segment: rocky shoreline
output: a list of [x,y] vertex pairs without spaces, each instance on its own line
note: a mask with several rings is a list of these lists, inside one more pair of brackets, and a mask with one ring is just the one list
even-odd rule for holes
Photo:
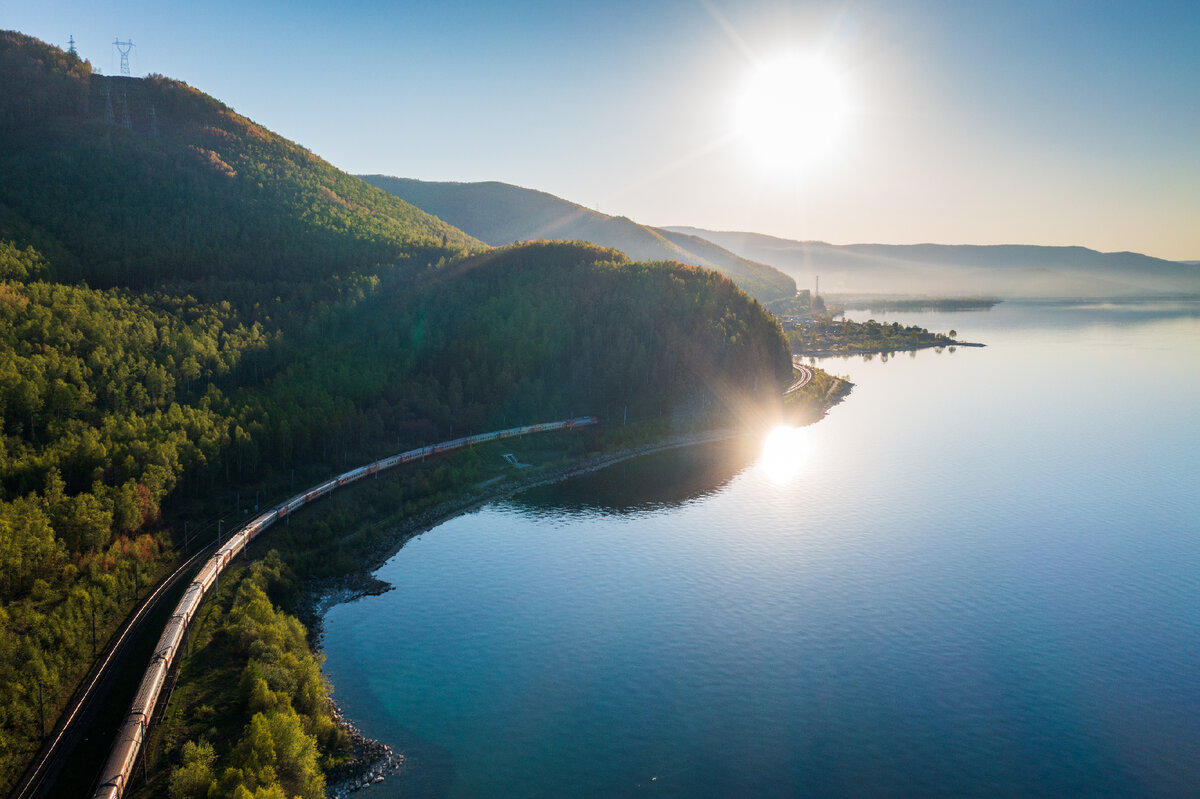
[[394,752],[391,747],[363,735],[360,731],[344,718],[338,706],[331,699],[330,708],[333,718],[350,736],[353,748],[353,757],[349,762],[335,766],[326,773],[327,782],[326,796],[336,799],[343,799],[353,793],[383,782],[390,776],[398,776],[406,762],[405,754]]

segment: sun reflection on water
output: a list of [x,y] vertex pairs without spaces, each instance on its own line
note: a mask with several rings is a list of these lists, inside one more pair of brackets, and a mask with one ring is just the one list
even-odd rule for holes
[[768,434],[764,443],[760,464],[769,481],[776,484],[785,484],[791,481],[803,470],[809,459],[810,447],[808,428],[797,428],[779,425]]

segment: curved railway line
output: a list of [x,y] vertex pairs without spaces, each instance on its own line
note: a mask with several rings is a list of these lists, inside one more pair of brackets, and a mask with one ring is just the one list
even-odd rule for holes
[[806,386],[813,378],[813,373],[811,369],[805,366],[798,364],[793,361],[793,367],[799,374],[798,378],[784,393],[785,396],[794,392]]
[[[203,566],[185,591],[162,632],[130,708],[119,730],[92,799],[120,799],[131,781],[146,734],[161,693],[182,646],[186,647],[188,629],[209,589],[217,583],[220,574],[235,556],[245,549],[248,543],[271,525],[306,505],[340,488],[380,471],[435,455],[461,450],[478,444],[536,433],[570,429],[597,424],[597,417],[578,417],[568,420],[513,428],[441,442],[388,457],[343,473],[287,500],[252,519],[230,537]],[[32,779],[25,784],[35,791],[45,776],[47,764],[52,758],[54,748],[70,727],[81,700],[35,768],[36,785]],[[100,678],[112,657],[111,653],[85,690],[85,697]],[[177,569],[176,574],[192,565],[198,554]],[[154,603],[146,602],[138,614]],[[170,584],[168,579],[156,592]],[[24,791],[17,796],[32,795]]]

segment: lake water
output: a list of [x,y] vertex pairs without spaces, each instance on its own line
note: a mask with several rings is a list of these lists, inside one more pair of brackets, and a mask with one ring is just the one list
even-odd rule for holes
[[985,342],[987,348],[820,362],[858,384],[848,400],[765,459],[721,447],[651,456],[455,518],[409,543],[377,573],[396,590],[332,608],[325,619],[326,670],[345,713],[366,733],[410,754],[408,774],[361,795],[383,797],[1200,796],[1200,309],[1195,304],[1092,306],[1005,303],[988,312],[875,315]]

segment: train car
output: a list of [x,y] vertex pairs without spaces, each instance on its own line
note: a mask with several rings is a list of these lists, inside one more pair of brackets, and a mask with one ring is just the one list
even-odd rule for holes
[[133,714],[139,715],[148,723],[154,709],[154,704],[165,680],[166,674],[166,660],[161,659],[152,659],[151,664],[145,674],[145,678],[140,686],[132,705]]
[[252,525],[252,529],[250,533],[250,538],[253,539],[263,532],[275,522],[279,516],[278,508],[274,508],[256,519]]
[[366,467],[361,467],[342,474],[336,478],[336,484],[340,487],[356,481],[366,475]]
[[187,618],[179,613],[169,619],[156,647],[153,657],[163,659],[168,665],[172,664],[180,646],[183,641],[188,622]]
[[227,564],[240,552],[244,544],[246,538],[244,530],[231,536],[221,548],[218,554],[224,558],[224,563]]
[[124,791],[136,765],[136,759],[142,743],[145,731],[139,717],[135,717],[132,711],[126,723],[122,725],[103,774],[102,781],[94,795],[94,799],[121,799]]
[[219,570],[219,565],[216,559],[210,558],[201,568],[193,582],[201,587],[202,591],[206,593],[215,580]]
[[195,616],[196,611],[203,598],[204,592],[201,586],[197,582],[192,582],[188,587],[176,608],[176,612],[185,614],[189,623]]

